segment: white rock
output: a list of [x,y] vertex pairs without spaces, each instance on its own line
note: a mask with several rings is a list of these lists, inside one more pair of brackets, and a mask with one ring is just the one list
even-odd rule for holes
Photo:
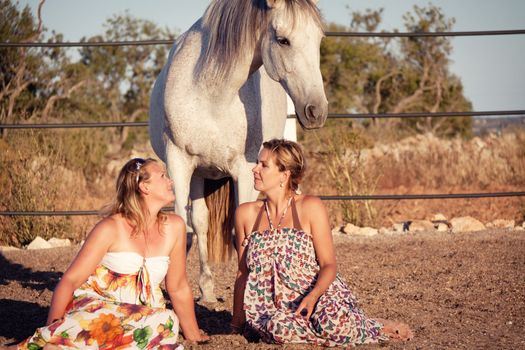
[[379,233],[377,229],[372,228],[368,227],[364,227],[362,228],[354,225],[350,223],[346,224],[343,230],[343,232],[349,235],[368,236],[373,236],[378,234]]
[[384,227],[381,227],[378,232],[380,233],[378,234],[385,235],[392,235],[396,233],[395,231]]
[[515,227],[515,222],[514,220],[510,220],[498,219],[486,224],[487,228],[509,228],[511,229]]
[[481,222],[476,219],[469,216],[464,217],[453,218],[450,222],[452,226],[452,232],[456,233],[463,232],[472,232],[484,230],[485,226]]
[[402,233],[404,232],[403,227],[404,229],[404,224],[402,223],[395,223],[392,228],[394,232]]
[[349,223],[345,225],[342,231],[347,234],[354,234],[359,231],[360,228],[359,227],[354,225],[350,223]]
[[52,247],[52,245],[44,239],[39,236],[37,236],[27,247],[28,250],[43,249],[53,248]]
[[435,227],[433,223],[429,221],[423,220],[415,220],[410,223],[409,228],[409,232],[430,231],[435,231]]
[[432,221],[446,221],[447,219],[443,214],[439,213],[433,216]]
[[71,246],[71,241],[68,239],[66,239],[52,238],[48,240],[48,243],[53,247],[67,247]]
[[14,251],[19,250],[21,249],[15,247],[9,246],[0,246],[0,252],[10,251]]
[[447,224],[443,223],[439,223],[437,227],[437,231],[440,232],[445,232],[449,230],[449,228]]
[[361,227],[357,233],[357,235],[370,237],[370,236],[374,236],[378,234],[379,233],[377,229],[369,227],[363,227],[362,229]]
[[342,234],[343,232],[341,231],[341,227],[335,227],[337,228],[333,228],[332,231],[331,230],[333,236]]

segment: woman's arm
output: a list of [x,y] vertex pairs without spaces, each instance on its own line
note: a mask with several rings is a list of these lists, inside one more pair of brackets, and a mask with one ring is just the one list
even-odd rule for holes
[[50,324],[54,321],[63,317],[67,306],[71,300],[75,290],[82,285],[93,272],[113,242],[116,228],[113,219],[107,218],[97,224],[88,235],[86,240],[75,258],[62,277],[54,291],[47,320],[46,325]]
[[246,231],[244,227],[244,218],[247,213],[247,204],[238,207],[235,213],[235,236],[238,258],[238,269],[234,286],[233,315],[231,326],[232,326],[232,332],[239,333],[245,322],[245,313],[243,307],[244,294],[246,282],[248,275],[248,269],[246,263],[246,251],[243,245],[244,242],[247,237]]
[[174,242],[170,255],[170,263],[165,280],[166,289],[168,293],[175,312],[179,319],[181,328],[185,338],[191,341],[204,341],[209,339],[209,337],[201,333],[197,323],[195,312],[195,308],[192,291],[187,279],[186,270],[186,226],[182,218],[170,214],[165,232],[175,235]]
[[303,211],[307,215],[317,259],[320,265],[320,269],[316,284],[310,292],[302,301],[297,309],[296,313],[309,318],[313,311],[314,306],[319,298],[336,278],[336,264],[335,253],[332,236],[330,228],[328,214],[325,207],[322,202],[318,197],[308,196],[303,199]]

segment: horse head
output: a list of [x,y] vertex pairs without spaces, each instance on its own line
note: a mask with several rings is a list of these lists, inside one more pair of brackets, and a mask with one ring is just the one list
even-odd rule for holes
[[317,0],[265,0],[269,13],[268,27],[261,39],[261,55],[264,67],[271,78],[281,84],[293,101],[297,117],[302,127],[306,129],[315,129],[323,126],[328,114],[328,104],[325,93],[320,68],[320,43],[324,35],[321,19],[316,5]]

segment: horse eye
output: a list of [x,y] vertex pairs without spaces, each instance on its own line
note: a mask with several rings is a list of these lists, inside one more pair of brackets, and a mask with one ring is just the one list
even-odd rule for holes
[[276,39],[279,44],[283,46],[290,46],[290,43],[288,39],[284,37],[277,37]]

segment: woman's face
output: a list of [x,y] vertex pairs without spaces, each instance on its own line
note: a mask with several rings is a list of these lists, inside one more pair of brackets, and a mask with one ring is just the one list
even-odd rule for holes
[[259,154],[256,166],[252,170],[254,177],[254,188],[261,192],[267,192],[272,189],[279,188],[281,183],[286,179],[283,172],[279,171],[279,169],[274,160],[274,156],[269,149],[263,148]]
[[173,182],[168,176],[164,167],[158,163],[154,162],[147,165],[147,170],[151,177],[146,181],[146,185],[149,195],[153,196],[153,198],[158,199],[166,204],[173,202],[175,200],[175,196],[172,187]]

